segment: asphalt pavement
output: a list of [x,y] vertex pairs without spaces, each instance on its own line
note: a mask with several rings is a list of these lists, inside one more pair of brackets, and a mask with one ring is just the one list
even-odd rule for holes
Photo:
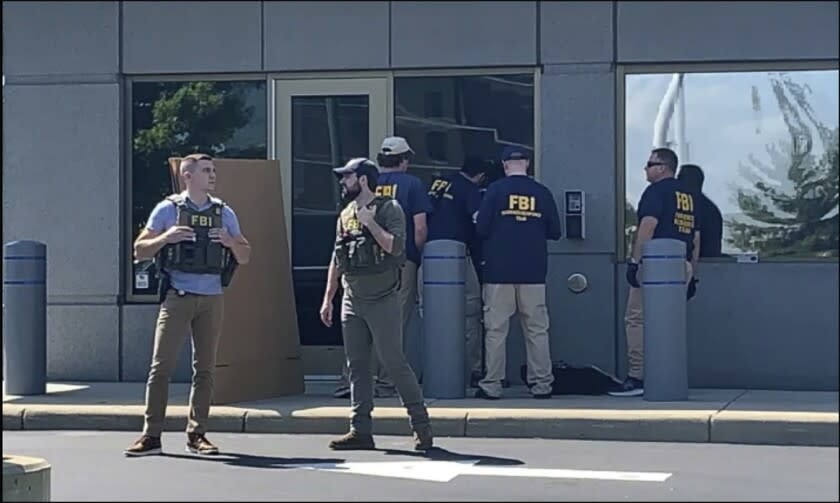
[[153,501],[333,500],[337,501],[406,500],[520,500],[687,500],[838,501],[838,447],[770,446],[717,444],[446,437],[437,438],[437,448],[426,454],[414,453],[409,436],[377,436],[377,451],[330,451],[326,445],[333,435],[225,433],[208,435],[222,450],[217,457],[201,458],[184,452],[185,436],[183,432],[164,432],[164,455],[127,459],[121,451],[138,437],[136,432],[112,431],[3,431],[3,453],[45,458],[52,466],[52,501]]

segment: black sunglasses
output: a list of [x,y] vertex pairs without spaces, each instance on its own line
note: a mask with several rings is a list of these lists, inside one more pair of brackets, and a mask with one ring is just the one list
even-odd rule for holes
[[656,161],[648,161],[646,164],[645,169],[647,169],[656,166],[665,166],[666,164],[667,163]]

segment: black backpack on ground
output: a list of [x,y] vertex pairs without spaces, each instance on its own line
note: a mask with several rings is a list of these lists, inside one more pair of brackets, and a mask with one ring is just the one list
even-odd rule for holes
[[[552,395],[600,395],[612,390],[622,382],[614,376],[593,365],[575,366],[561,361],[553,363],[552,368],[554,379],[552,390]],[[527,365],[521,365],[520,375],[523,382],[527,383]]]

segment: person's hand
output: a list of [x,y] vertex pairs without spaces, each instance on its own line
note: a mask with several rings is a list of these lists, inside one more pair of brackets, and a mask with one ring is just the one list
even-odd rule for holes
[[637,277],[639,268],[639,264],[632,262],[628,262],[627,266],[626,275],[626,280],[631,286],[637,288],[641,288]]
[[331,301],[324,300],[321,307],[319,312],[321,321],[325,326],[330,327],[332,326],[333,305]]
[[357,218],[361,224],[367,227],[373,222],[375,213],[374,209],[370,207],[365,207],[357,209]]
[[167,244],[175,244],[184,241],[195,241],[196,237],[194,230],[190,227],[186,226],[173,226],[164,233],[164,238]]
[[232,248],[235,240],[228,232],[225,228],[211,228],[208,232],[208,236],[212,242],[217,242],[228,248]]
[[687,300],[691,300],[696,294],[697,284],[699,281],[696,277],[692,277],[688,285],[687,292]]

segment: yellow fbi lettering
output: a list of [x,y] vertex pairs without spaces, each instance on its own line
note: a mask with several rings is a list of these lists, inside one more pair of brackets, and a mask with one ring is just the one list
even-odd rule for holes
[[381,185],[377,186],[375,193],[379,196],[389,197],[396,198],[397,190],[398,187],[395,183],[390,185]]
[[526,196],[514,194],[510,194],[508,197],[508,207],[500,213],[504,216],[511,215],[515,216],[517,221],[526,221],[528,217],[541,218],[541,213],[536,211],[536,198],[533,196]]
[[197,227],[212,227],[213,220],[212,217],[204,215],[191,215],[190,222],[190,226]]
[[691,194],[675,191],[676,201],[676,206],[677,210],[674,217],[674,224],[680,233],[687,234],[691,234],[695,227],[695,223],[693,213],[693,198]]
[[430,189],[431,192],[444,191],[448,191],[451,183],[446,180],[439,179],[435,179],[432,183]]
[[675,191],[677,210],[687,212],[693,212],[693,198],[691,194]]

